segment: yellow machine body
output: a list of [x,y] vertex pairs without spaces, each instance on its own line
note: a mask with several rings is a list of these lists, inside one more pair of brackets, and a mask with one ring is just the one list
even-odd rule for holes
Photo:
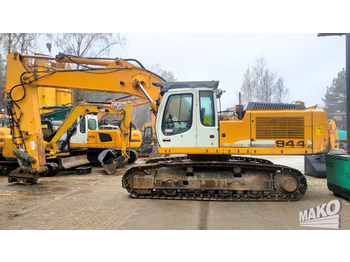
[[332,118],[331,120],[329,120],[330,137],[330,141],[332,150],[339,150],[340,142],[339,144],[339,139],[337,131],[336,123],[335,122]]
[[329,134],[327,116],[325,112],[321,110],[306,110],[305,112],[291,111],[285,111],[267,112],[261,111],[257,112],[251,111],[246,113],[243,120],[223,121],[219,121],[219,147],[198,147],[194,148],[178,147],[162,147],[158,149],[161,154],[219,154],[250,155],[294,155],[317,154],[323,154],[329,152],[330,146]]
[[11,129],[7,127],[4,127],[0,128],[0,155],[5,158],[15,158],[14,154],[13,156],[13,151],[18,148],[16,146],[12,141],[11,130]]
[[176,82],[172,83],[167,82],[162,85],[169,90],[162,96],[162,103],[158,111],[163,113],[157,119],[156,126],[157,138],[160,145],[159,152],[162,154],[233,155],[289,155],[322,154],[330,152],[329,127],[326,113],[322,110],[307,108],[303,105],[263,103],[249,103],[243,113],[243,117],[234,117],[229,120],[220,120],[219,114],[217,110],[217,99],[221,94],[221,89],[196,87],[202,85],[218,85],[211,82],[195,82],[182,84],[188,88],[175,88]]
[[[119,130],[89,130],[87,133],[87,143],[70,143],[70,148],[122,148],[122,132]],[[134,148],[138,148],[141,146],[142,138],[140,130],[132,130],[131,135],[131,140],[128,139],[126,145],[128,147]]]
[[[234,154],[255,154],[259,155],[298,154],[319,154],[329,151],[329,140],[327,124],[327,117],[324,111],[318,110],[294,110],[266,111],[263,110],[259,111],[247,111],[243,119],[232,121],[220,121],[220,146],[224,151]],[[231,130],[235,130],[234,134]]]

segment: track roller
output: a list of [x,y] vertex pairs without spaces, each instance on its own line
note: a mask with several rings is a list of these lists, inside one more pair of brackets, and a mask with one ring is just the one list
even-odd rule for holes
[[284,171],[277,173],[274,179],[275,188],[280,192],[283,193],[292,193],[298,189],[299,183],[298,178],[291,172],[284,170]]

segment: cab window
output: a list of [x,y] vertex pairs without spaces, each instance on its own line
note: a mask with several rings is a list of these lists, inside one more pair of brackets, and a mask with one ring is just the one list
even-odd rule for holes
[[80,133],[86,133],[86,120],[85,116],[83,116],[80,122]]
[[200,114],[201,124],[204,126],[215,126],[214,104],[213,97],[213,92],[211,91],[201,91],[199,92],[200,98]]
[[179,134],[183,133],[190,129],[192,125],[193,98],[192,94],[175,94],[169,96],[165,109],[162,121],[162,130],[163,134],[167,136]]
[[97,123],[95,119],[88,119],[88,130],[96,130],[97,128]]
[[152,127],[146,127],[144,130],[144,137],[147,138],[151,138],[152,136]]

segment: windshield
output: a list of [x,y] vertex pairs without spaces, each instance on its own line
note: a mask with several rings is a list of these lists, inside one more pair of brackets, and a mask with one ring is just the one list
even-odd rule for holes
[[163,117],[162,124],[162,131],[164,135],[168,136],[178,134],[185,132],[191,128],[192,124],[192,118],[193,98],[192,94],[176,94],[169,96]]

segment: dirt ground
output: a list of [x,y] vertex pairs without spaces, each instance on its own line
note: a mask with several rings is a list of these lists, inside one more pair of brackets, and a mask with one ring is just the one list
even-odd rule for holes
[[[0,230],[17,230],[21,229],[40,230],[141,230],[195,230],[199,229],[218,230],[258,230],[263,229],[286,230],[319,230],[319,228],[299,227],[299,212],[328,202],[334,199],[342,200],[341,221],[341,229],[350,229],[350,204],[347,200],[335,197],[332,192],[328,190],[325,179],[307,176],[308,189],[301,201],[293,202],[225,202],[203,201],[132,199],[121,185],[121,176],[129,166],[120,170],[117,175],[106,175],[103,169],[95,166],[91,174],[79,175],[74,172],[61,172],[55,177],[40,178],[37,184],[28,186],[17,184],[8,184],[6,176],[0,176]],[[304,167],[304,160],[302,156],[282,157],[267,157],[275,163],[288,165],[303,171]],[[144,159],[139,159],[135,164],[142,163]]]

